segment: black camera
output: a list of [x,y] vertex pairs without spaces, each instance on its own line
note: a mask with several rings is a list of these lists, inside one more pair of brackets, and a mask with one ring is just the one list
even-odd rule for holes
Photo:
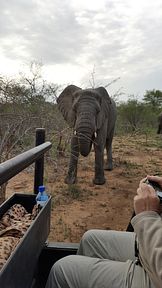
[[156,192],[158,197],[159,197],[160,201],[161,204],[162,202],[162,189],[160,185],[156,182],[151,180],[146,179],[144,182],[145,183],[153,187]]

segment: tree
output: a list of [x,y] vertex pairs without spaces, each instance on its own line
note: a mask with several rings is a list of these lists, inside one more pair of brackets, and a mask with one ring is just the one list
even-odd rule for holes
[[[53,130],[53,127],[57,127],[59,119],[57,115],[56,103],[50,103],[51,99],[55,100],[58,85],[48,83],[42,79],[39,68],[39,65],[32,63],[30,69],[31,74],[27,76],[22,74],[20,79],[8,79],[5,77],[0,76],[0,163],[10,158],[15,154],[17,154],[33,145],[35,132],[35,128],[40,127],[44,127],[47,132]],[[0,187],[0,202],[4,201],[6,184]]]
[[162,91],[153,89],[154,90],[147,90],[144,96],[143,100],[147,105],[151,105],[154,109],[157,109],[162,108]]
[[[118,123],[120,123],[120,127],[122,124],[122,130],[132,132],[137,130],[143,122],[144,118],[144,111],[145,109],[144,104],[141,103],[135,99],[129,99],[127,102],[121,103],[119,107],[118,108]],[[121,127],[120,128],[121,130]]]

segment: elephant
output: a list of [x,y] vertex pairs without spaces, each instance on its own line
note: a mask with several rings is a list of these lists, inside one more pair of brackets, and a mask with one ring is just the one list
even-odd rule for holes
[[[107,170],[113,170],[112,157],[112,142],[114,133],[115,125],[117,114],[116,109],[116,105],[114,101],[108,94],[107,90],[103,87],[84,89],[82,89],[74,85],[68,85],[57,98],[58,107],[64,118],[67,122],[71,128],[73,128],[74,133],[71,139],[71,150],[68,173],[65,179],[65,184],[73,184],[77,182],[77,168],[79,153],[85,157],[91,152],[92,142],[94,146],[95,158],[95,175],[93,181],[93,183],[97,185],[101,185],[105,183],[104,169]],[[107,153],[107,160],[104,166],[104,150],[105,146]]]
[[158,127],[157,134],[162,134],[162,113],[160,113],[158,117]]

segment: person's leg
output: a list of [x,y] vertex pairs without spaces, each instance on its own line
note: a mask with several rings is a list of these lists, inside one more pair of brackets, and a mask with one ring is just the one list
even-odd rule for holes
[[128,259],[133,260],[135,260],[135,233],[131,232],[120,231],[104,230],[90,230],[86,232],[85,233],[80,242],[79,248],[77,254],[86,256],[112,260],[119,261],[127,261]]
[[[85,233],[82,238],[80,244],[78,251],[78,255],[70,256],[64,258],[55,263],[55,264],[51,270],[48,280],[46,288],[90,288],[107,287],[116,288],[121,287],[125,288],[125,280],[128,269],[129,263],[125,261],[129,260],[127,259],[135,260],[134,246],[135,244],[135,233],[114,231],[98,230],[90,230]],[[132,278],[131,274],[129,278]],[[132,273],[130,270],[130,274]]]
[[[109,287],[114,288],[125,288],[125,279],[129,264],[125,262],[121,262],[95,258],[77,255],[72,255],[61,259],[55,263],[51,270],[46,286],[46,288],[105,288]],[[136,288],[140,288],[143,286],[139,286]]]

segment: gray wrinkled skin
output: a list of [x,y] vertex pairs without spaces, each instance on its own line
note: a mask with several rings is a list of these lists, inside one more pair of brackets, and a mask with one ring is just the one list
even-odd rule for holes
[[[93,182],[96,184],[101,185],[105,183],[104,170],[113,170],[112,159],[112,142],[114,133],[116,118],[116,106],[114,100],[110,98],[105,88],[101,87],[94,89],[82,89],[78,87],[73,85],[68,85],[62,92],[57,99],[58,107],[67,123],[74,129],[74,134],[71,140],[71,153],[70,157],[68,173],[64,183],[71,184],[76,183],[77,179],[77,167],[79,154],[85,157],[90,153],[92,145],[94,146],[95,156],[95,174]],[[104,148],[106,148],[107,155],[107,159],[104,165]]]

